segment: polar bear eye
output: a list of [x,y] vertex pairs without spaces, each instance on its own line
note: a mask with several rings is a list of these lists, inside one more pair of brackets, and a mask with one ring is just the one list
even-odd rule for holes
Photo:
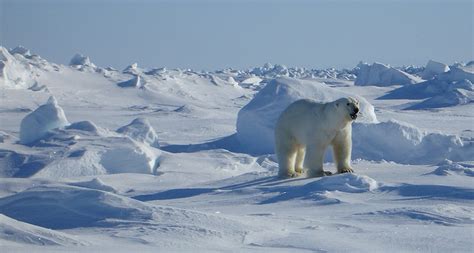
[[351,103],[347,103],[347,106],[351,105],[349,104]]

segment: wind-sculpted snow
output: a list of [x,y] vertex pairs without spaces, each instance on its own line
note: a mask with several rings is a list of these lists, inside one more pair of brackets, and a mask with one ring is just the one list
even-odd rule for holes
[[73,57],[70,61],[69,65],[75,67],[80,68],[89,67],[93,69],[97,68],[96,67],[96,65],[92,63],[89,57],[79,54],[77,54],[73,56]]
[[33,71],[31,65],[27,63],[27,61],[23,55],[18,53],[11,55],[9,51],[5,48],[0,46],[0,88],[12,88],[16,89],[21,88],[28,88],[35,83]]
[[451,226],[461,224],[474,224],[474,223],[471,217],[474,213],[474,208],[460,207],[456,205],[443,204],[429,207],[408,207],[388,209],[365,213],[357,214],[363,216],[370,217],[371,220],[375,219],[376,220],[385,219],[397,224],[407,219],[414,223],[418,222],[419,223],[431,224],[433,223],[446,226]]
[[356,71],[357,77],[355,81],[355,85],[365,86],[367,85],[384,86],[397,85],[395,84],[402,85],[413,84],[422,81],[422,79],[404,72],[400,70],[394,68],[380,63],[374,63],[371,65],[362,62],[357,65]]
[[61,232],[33,225],[13,219],[0,213],[0,245],[8,245],[8,243],[12,243],[43,246],[85,246],[87,243],[80,241],[69,235]]
[[142,142],[156,148],[160,147],[157,134],[146,118],[136,118],[129,124],[118,129],[117,128],[117,132],[128,136],[137,141]]
[[446,159],[437,165],[438,167],[431,173],[429,174],[432,174],[440,176],[459,175],[464,176],[474,177],[474,164],[471,164],[459,162],[455,162]]
[[426,80],[432,79],[433,78],[442,73],[446,72],[450,70],[449,66],[443,63],[431,60],[429,60],[424,70],[421,74],[421,77]]
[[321,83],[290,78],[278,78],[271,81],[260,91],[255,96],[250,102],[239,111],[237,122],[237,137],[240,142],[249,152],[260,153],[273,153],[274,149],[274,126],[281,112],[289,105],[293,102],[300,99],[307,98],[322,102],[330,102],[342,97],[351,96],[359,98],[361,114],[359,120],[365,122],[377,122],[373,106],[368,102],[363,97],[346,93],[327,86]]
[[321,204],[336,204],[342,202],[338,199],[329,197],[328,192],[360,193],[368,192],[376,190],[378,187],[377,181],[367,176],[352,174],[344,174],[340,175],[336,175],[313,180],[313,181],[302,185],[290,186],[282,186],[262,188],[263,192],[268,193],[278,193],[278,195],[261,201],[260,204],[270,204],[282,201],[288,201],[297,199],[308,200],[313,200],[318,202]]
[[63,185],[50,185],[33,187],[19,193],[0,199],[0,212],[20,221],[26,222],[34,225],[52,229],[66,229],[94,227],[98,229],[114,229],[118,238],[136,237],[148,243],[162,247],[177,243],[176,237],[182,238],[181,247],[190,243],[198,243],[199,247],[209,244],[227,247],[241,243],[246,233],[255,229],[250,226],[228,219],[213,215],[170,207],[149,204],[133,199],[108,192],[80,187]]
[[50,97],[47,103],[39,107],[34,111],[29,114],[22,120],[20,128],[20,143],[25,144],[30,144],[40,139],[46,135],[50,130],[57,128],[63,127],[69,124],[69,123],[62,108],[58,104],[54,97]]
[[433,79],[417,84],[404,86],[394,90],[385,95],[380,97],[379,99],[427,99],[419,103],[412,105],[406,109],[414,110],[419,109],[439,108],[474,103],[474,88],[472,82],[474,82],[474,67],[452,67],[449,71],[441,73]]
[[353,125],[353,150],[352,155],[353,159],[360,158],[370,160],[384,160],[407,164],[419,164],[436,163],[445,159],[449,159],[457,161],[467,160],[474,156],[474,145],[470,142],[465,142],[458,136],[439,133],[429,133],[422,131],[416,127],[409,124],[393,120],[372,124],[361,124],[357,123]]
[[116,84],[120,87],[125,88],[131,88],[136,87],[134,88],[139,88],[143,86],[143,81],[142,81],[140,76],[138,75],[136,75],[131,79]]

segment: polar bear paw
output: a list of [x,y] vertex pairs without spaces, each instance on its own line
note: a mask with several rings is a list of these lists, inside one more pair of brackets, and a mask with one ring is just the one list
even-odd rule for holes
[[343,168],[338,170],[338,173],[342,174],[343,173],[353,173],[354,171],[353,169],[349,167],[350,168]]

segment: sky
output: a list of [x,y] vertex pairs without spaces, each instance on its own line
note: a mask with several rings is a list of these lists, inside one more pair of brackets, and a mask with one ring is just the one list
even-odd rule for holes
[[142,67],[192,68],[198,70],[210,70],[228,68],[240,69],[259,66],[267,62],[289,66],[312,68],[353,68],[359,61],[387,63],[394,66],[411,65],[424,65],[431,59],[447,63],[466,62],[473,59],[473,0],[314,0],[273,1],[267,0],[194,0],[164,0],[160,1],[142,0],[0,0],[0,45],[9,48],[22,45],[46,59],[56,63],[67,64],[74,54],[79,53],[90,57],[96,65],[104,67],[109,66],[120,69],[136,62]]

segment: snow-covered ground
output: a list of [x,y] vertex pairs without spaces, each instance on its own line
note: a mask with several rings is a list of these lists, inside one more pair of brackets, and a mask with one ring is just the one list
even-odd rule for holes
[[[74,55],[69,66],[51,63],[21,47],[11,50],[0,47],[0,246],[1,252],[250,252],[472,252],[474,245],[474,117],[472,65],[452,66],[432,61],[425,67],[392,68],[382,64],[361,64],[352,70],[312,70],[268,64],[248,70],[221,70],[210,72],[160,68],[145,68],[133,63],[122,71],[96,66],[88,56]],[[300,97],[328,101],[348,94],[359,97],[362,102],[362,116],[353,125],[353,174],[338,174],[321,178],[303,178],[281,179],[276,177],[278,167],[272,149],[272,132],[275,119],[285,106]],[[332,157],[327,155],[325,169],[335,172]]]

